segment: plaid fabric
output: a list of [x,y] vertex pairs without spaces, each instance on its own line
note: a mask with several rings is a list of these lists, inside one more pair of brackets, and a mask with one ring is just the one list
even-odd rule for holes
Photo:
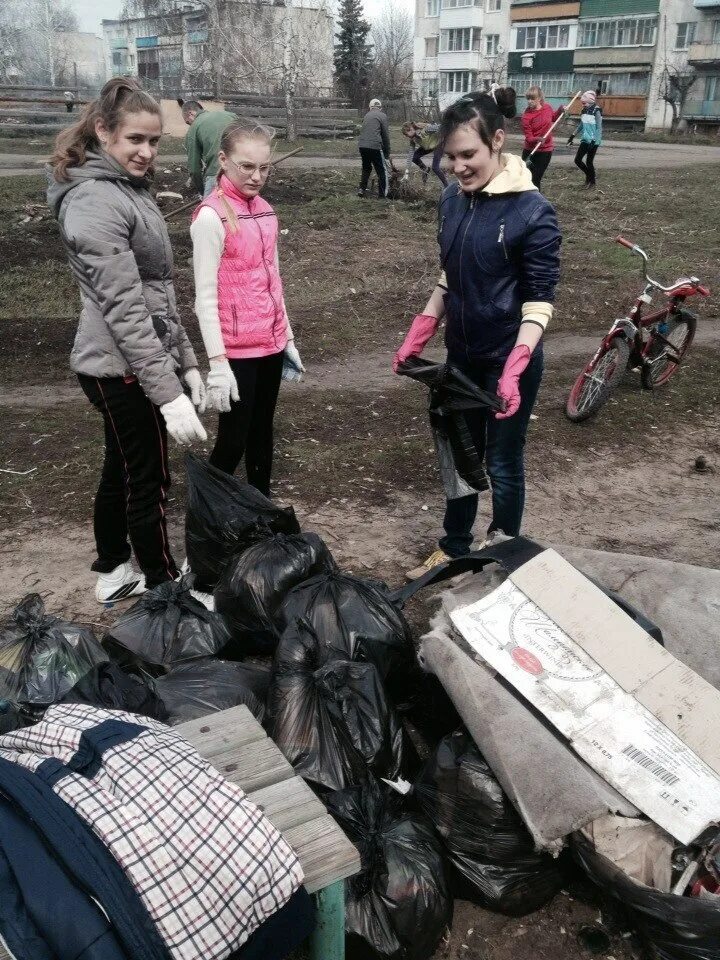
[[0,755],[39,773],[62,764],[82,765],[81,736],[105,721],[120,721],[142,727],[132,739],[109,748],[78,772],[63,768],[52,782],[54,789],[97,834],[129,877],[175,960],[222,960],[236,950],[263,921],[279,910],[303,881],[302,869],[290,846],[238,786],[229,783],[176,732],[158,722],[117,711],[72,704],[51,706],[41,723],[0,737]]

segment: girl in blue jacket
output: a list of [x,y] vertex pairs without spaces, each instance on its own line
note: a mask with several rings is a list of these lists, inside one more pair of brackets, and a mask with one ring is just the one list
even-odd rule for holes
[[589,90],[581,95],[582,108],[577,128],[568,139],[568,145],[572,144],[576,136],[580,134],[580,142],[574,162],[586,176],[586,189],[593,190],[596,186],[596,173],[594,165],[594,158],[602,142],[602,111],[596,102],[596,95],[594,91]]
[[[530,415],[537,396],[543,369],[542,337],[551,315],[559,273],[560,232],[554,208],[532,183],[530,172],[519,157],[504,154],[504,118],[515,114],[515,90],[497,87],[492,94],[474,93],[463,97],[443,113],[440,135],[446,157],[457,180],[443,192],[439,212],[439,242],[443,272],[422,314],[415,317],[410,330],[395,358],[394,366],[421,352],[444,318],[448,362],[459,368],[484,390],[496,393],[505,403],[505,411],[494,415],[474,410],[466,414],[476,448],[484,453],[492,490],[492,514],[488,528],[488,540],[498,531],[511,537],[519,534],[524,504],[524,446]],[[410,577],[419,576],[443,561],[469,552],[478,504],[477,494],[446,501],[443,536],[438,548]]]

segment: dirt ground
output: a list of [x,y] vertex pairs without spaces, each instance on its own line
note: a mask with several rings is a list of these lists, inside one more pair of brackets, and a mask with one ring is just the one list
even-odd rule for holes
[[[697,341],[686,364],[665,388],[646,393],[631,373],[606,408],[589,424],[571,425],[562,409],[571,384],[606,328],[640,286],[637,262],[611,241],[620,232],[638,241],[652,254],[652,273],[667,281],[688,271],[717,286],[720,195],[707,184],[717,182],[718,165],[671,170],[604,171],[598,194],[580,192],[574,171],[550,167],[545,192],[556,205],[564,234],[563,269],[556,314],[546,342],[546,372],[528,443],[525,533],[545,543],[569,543],[717,566],[720,547],[720,339],[717,296],[695,306],[701,318]],[[409,192],[404,200],[391,203],[354,197],[354,175],[332,169],[279,171],[266,192],[282,220],[280,257],[289,311],[308,373],[304,383],[284,385],[277,420],[276,497],[295,506],[304,529],[322,534],[343,567],[399,585],[406,569],[432,550],[440,530],[442,503],[421,388],[391,374],[390,360],[413,314],[422,308],[438,271],[435,238],[436,186]],[[0,261],[4,266],[0,300],[2,385],[0,389],[0,608],[6,609],[32,589],[42,593],[52,611],[103,628],[118,612],[97,607],[92,594],[92,501],[102,452],[100,426],[67,367],[79,304],[53,221],[48,216],[36,177],[0,181]],[[598,918],[598,908],[567,891],[544,910],[523,920],[509,920],[458,901],[452,933],[437,957],[499,960],[587,956],[576,940],[579,927]],[[194,343],[201,346],[193,313],[188,218],[170,220],[180,306]],[[184,496],[182,454],[173,449],[172,538],[178,560],[183,558],[182,527]],[[160,165],[158,188],[181,189],[184,171]],[[609,953],[617,959],[632,956],[632,940],[616,928]],[[424,626],[427,610],[419,603],[408,611],[418,631]],[[698,473],[693,463],[702,454],[714,470]],[[489,506],[483,502],[476,532],[481,537]],[[427,356],[441,356],[440,343]]]

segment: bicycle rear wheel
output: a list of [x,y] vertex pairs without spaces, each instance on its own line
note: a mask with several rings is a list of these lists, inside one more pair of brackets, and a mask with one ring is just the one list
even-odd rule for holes
[[587,365],[576,380],[566,402],[565,413],[572,422],[579,422],[587,419],[598,411],[607,400],[612,390],[621,379],[627,367],[630,355],[630,348],[626,338],[618,336],[614,338],[598,357]]
[[693,341],[698,321],[693,314],[680,310],[675,316],[668,316],[666,323],[667,329],[664,333],[654,330],[650,335],[644,355],[645,361],[642,366],[641,377],[643,387],[650,389],[666,383],[678,368]]

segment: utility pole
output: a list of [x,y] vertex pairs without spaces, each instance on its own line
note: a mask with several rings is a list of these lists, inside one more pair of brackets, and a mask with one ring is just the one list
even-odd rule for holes
[[56,80],[54,56],[53,41],[53,33],[50,4],[50,0],[42,0],[46,34],[48,59],[50,76],[50,84],[53,88],[56,84]]

